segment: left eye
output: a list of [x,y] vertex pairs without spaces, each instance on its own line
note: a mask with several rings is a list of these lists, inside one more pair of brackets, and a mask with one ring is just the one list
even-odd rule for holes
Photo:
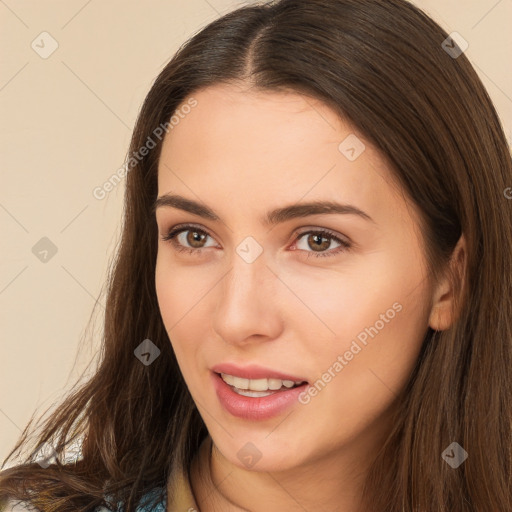
[[[340,238],[328,231],[324,230],[318,231],[308,231],[304,232],[297,237],[301,240],[306,235],[310,235],[306,238],[306,242],[311,248],[311,244],[317,248],[321,248],[326,246],[330,246],[333,240],[339,244],[338,247],[330,251],[323,251],[319,252],[315,250],[313,251],[307,251],[307,257],[313,256],[314,257],[329,257],[350,249],[351,245],[349,242]],[[323,242],[327,240],[327,243]]]
[[[168,241],[180,252],[185,252],[198,255],[207,247],[194,247],[194,245],[203,243],[210,235],[205,231],[190,225],[170,229],[167,235],[162,236],[162,241]],[[347,241],[342,239],[330,232],[325,230],[311,230],[297,234],[297,240],[301,241],[305,235],[310,235],[305,239],[309,247],[315,247],[318,249],[325,249],[329,247],[333,240],[340,245],[331,251],[320,251],[314,250],[310,251],[303,249],[299,250],[306,252],[308,259],[310,256],[317,257],[323,257],[332,256],[344,251],[348,250],[353,246]],[[188,232],[187,236],[181,236]],[[190,244],[188,247],[183,244]]]

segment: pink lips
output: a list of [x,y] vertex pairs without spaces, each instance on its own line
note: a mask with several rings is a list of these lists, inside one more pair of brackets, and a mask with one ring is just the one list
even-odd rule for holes
[[299,401],[299,396],[310,385],[306,382],[296,387],[272,392],[268,395],[260,397],[249,397],[241,395],[223,380],[219,373],[225,373],[239,377],[252,379],[261,378],[274,378],[295,381],[302,381],[306,379],[255,366],[240,368],[230,365],[219,365],[214,367],[210,375],[218,400],[225,410],[232,415],[247,420],[266,420],[281,413]]
[[303,382],[308,380],[304,377],[287,374],[274,370],[256,365],[250,365],[242,367],[237,366],[231,363],[222,363],[212,367],[211,370],[216,373],[223,373],[234,376],[249,379],[254,379],[271,378],[283,380],[288,380],[296,382]]

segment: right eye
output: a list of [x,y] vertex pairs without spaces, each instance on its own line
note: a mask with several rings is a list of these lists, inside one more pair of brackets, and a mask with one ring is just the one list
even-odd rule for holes
[[[206,238],[211,236],[207,232],[192,225],[183,225],[171,228],[166,235],[161,237],[162,241],[170,242],[173,247],[180,252],[193,253],[200,254],[205,247],[194,247],[193,244],[201,244]],[[188,231],[189,235],[185,235]],[[188,246],[184,244],[191,244]]]

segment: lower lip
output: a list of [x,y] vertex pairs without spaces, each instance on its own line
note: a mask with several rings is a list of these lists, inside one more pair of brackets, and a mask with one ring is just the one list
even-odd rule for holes
[[250,420],[264,420],[275,416],[281,413],[293,404],[298,402],[298,396],[308,387],[307,383],[285,391],[279,391],[267,396],[261,397],[247,397],[238,394],[223,380],[219,374],[212,372],[213,385],[220,402],[229,413],[237,417]]

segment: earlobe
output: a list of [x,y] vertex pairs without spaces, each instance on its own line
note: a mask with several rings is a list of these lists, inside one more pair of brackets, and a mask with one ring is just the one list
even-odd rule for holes
[[[464,235],[461,235],[455,247],[449,262],[451,272],[447,271],[442,279],[436,286],[433,296],[433,303],[428,325],[434,330],[441,331],[450,328],[459,313],[455,310],[456,306],[454,285],[456,284],[459,290],[462,290],[465,273],[467,249]],[[454,279],[459,282],[453,283]]]

